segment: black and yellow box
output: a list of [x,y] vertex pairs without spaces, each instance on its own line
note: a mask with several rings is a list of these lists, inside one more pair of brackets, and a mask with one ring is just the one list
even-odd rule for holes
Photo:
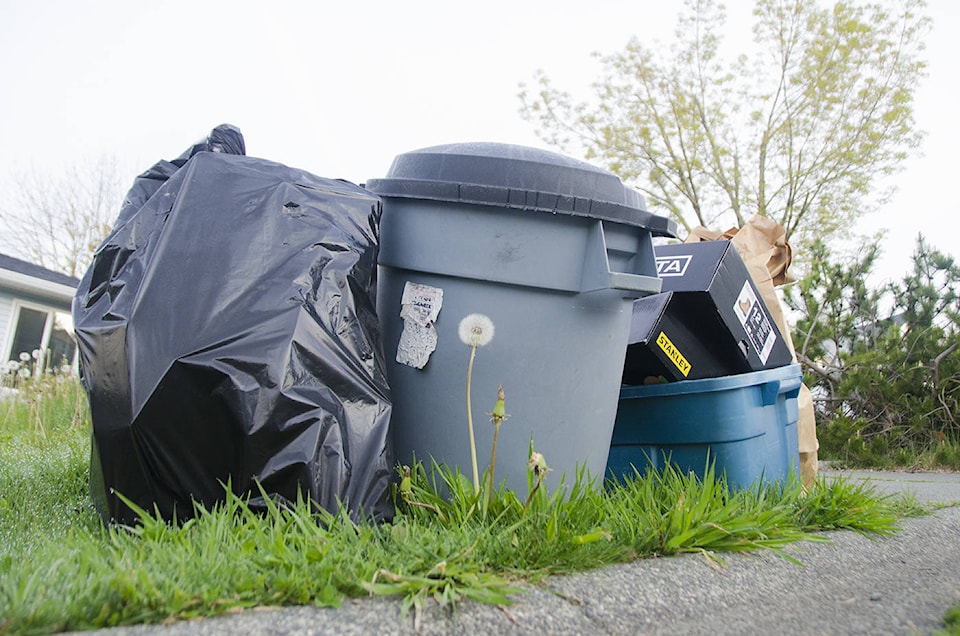
[[792,356],[751,278],[742,258],[728,240],[656,246],[655,250],[658,273],[662,281],[662,293],[635,301],[623,377],[624,384],[637,385],[657,382],[709,378],[774,368],[792,363]]

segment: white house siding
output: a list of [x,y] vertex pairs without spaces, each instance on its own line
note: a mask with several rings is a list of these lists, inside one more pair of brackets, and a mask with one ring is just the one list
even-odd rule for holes
[[4,290],[0,289],[0,355],[7,351],[10,326],[12,315],[13,298],[9,293]]

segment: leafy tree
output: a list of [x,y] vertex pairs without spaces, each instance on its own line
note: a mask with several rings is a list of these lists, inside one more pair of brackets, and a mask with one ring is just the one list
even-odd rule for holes
[[960,291],[960,266],[949,256],[929,247],[920,236],[913,257],[913,269],[900,280],[871,291],[864,282],[876,261],[877,249],[870,245],[848,259],[834,260],[820,241],[814,245],[808,273],[785,293],[787,304],[798,313],[795,342],[819,411],[821,445],[828,452],[839,453],[846,458],[871,463],[893,457],[899,452],[921,450],[949,441],[955,450],[960,442],[960,321],[957,298]]
[[0,249],[44,267],[79,278],[88,268],[94,251],[108,234],[120,208],[123,195],[116,160],[105,156],[92,163],[68,165],[63,172],[53,176],[34,171],[21,173],[6,182],[11,186],[0,209]]
[[623,51],[603,58],[604,74],[593,86],[597,100],[585,103],[554,87],[546,73],[538,72],[535,88],[523,86],[521,114],[538,125],[538,133],[546,142],[598,161],[645,192],[654,207],[663,210],[689,231],[694,226],[739,225],[755,214],[772,217],[787,229],[787,238],[803,244],[847,226],[877,203],[870,198],[883,178],[898,171],[902,161],[921,139],[913,118],[914,89],[926,66],[920,57],[929,20],[922,15],[923,0],[901,0],[898,6],[840,0],[825,8],[810,0],[756,0],[754,12],[754,47],[731,63],[720,56],[725,10],[716,0],[687,0],[670,48],[632,39]]

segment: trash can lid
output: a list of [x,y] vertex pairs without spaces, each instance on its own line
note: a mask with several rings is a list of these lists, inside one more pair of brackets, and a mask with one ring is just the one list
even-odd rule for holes
[[445,201],[532,210],[602,219],[645,228],[655,235],[676,237],[677,224],[668,218],[652,214],[646,210],[644,197],[634,189],[625,186],[615,174],[592,165],[557,153],[525,146],[488,142],[469,142],[435,146],[412,151],[396,156],[385,178],[369,180],[364,187],[379,196]]

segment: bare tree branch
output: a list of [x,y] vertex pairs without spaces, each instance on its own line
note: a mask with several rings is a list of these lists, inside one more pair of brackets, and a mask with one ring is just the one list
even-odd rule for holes
[[0,249],[47,268],[76,277],[81,276],[90,263],[93,252],[109,232],[119,210],[123,194],[115,158],[105,156],[92,163],[68,165],[60,174],[52,175],[32,171],[20,172],[5,181],[12,186],[2,203]]

